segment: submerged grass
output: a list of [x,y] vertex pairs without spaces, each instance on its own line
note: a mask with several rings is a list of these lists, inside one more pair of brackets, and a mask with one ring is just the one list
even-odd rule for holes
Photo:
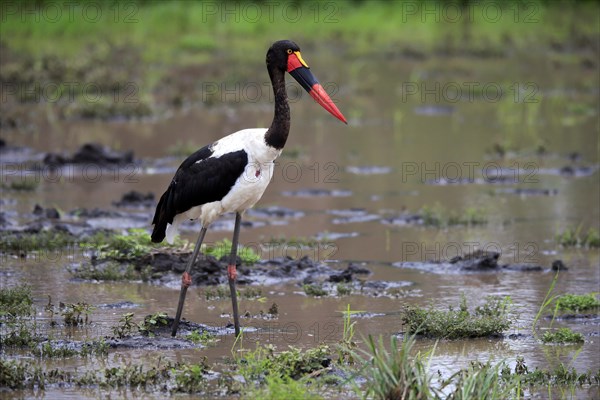
[[511,302],[509,297],[501,298],[489,296],[483,306],[477,306],[473,312],[469,311],[464,294],[459,307],[455,310],[451,305],[448,311],[436,310],[432,306],[428,309],[415,306],[406,306],[402,320],[408,334],[420,334],[430,338],[447,339],[459,339],[494,336],[500,335],[511,327],[511,320],[508,313]]

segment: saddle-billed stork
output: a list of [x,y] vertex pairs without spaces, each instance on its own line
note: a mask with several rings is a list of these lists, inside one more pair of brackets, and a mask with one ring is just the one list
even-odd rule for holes
[[232,300],[234,324],[236,338],[240,332],[235,282],[237,276],[236,263],[241,214],[256,204],[263,194],[273,175],[274,161],[281,153],[288,137],[290,126],[290,113],[284,77],[286,71],[324,108],[342,122],[347,123],[345,118],[316,79],[303,59],[298,44],[288,40],[276,41],[267,51],[266,63],[274,94],[275,103],[273,121],[268,129],[247,129],[236,132],[200,149],[191,155],[181,164],[167,189],[160,199],[153,220],[154,229],[151,237],[153,242],[161,242],[166,237],[168,242],[172,243],[180,223],[187,219],[200,219],[201,229],[192,255],[183,274],[177,313],[172,328],[172,336],[176,335],[187,290],[192,282],[190,271],[195,261],[209,225],[224,213],[235,212],[235,221],[230,258],[227,271]]

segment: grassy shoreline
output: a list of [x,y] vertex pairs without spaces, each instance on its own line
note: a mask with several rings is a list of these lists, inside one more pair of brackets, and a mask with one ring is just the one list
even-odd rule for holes
[[450,54],[463,51],[477,55],[500,55],[510,48],[527,51],[553,49],[567,51],[587,49],[598,50],[599,23],[597,17],[600,7],[597,2],[504,2],[480,1],[461,6],[447,2],[381,1],[276,2],[256,4],[221,1],[203,2],[171,2],[137,1],[109,3],[81,0],[72,2],[51,1],[2,3],[0,33],[10,48],[39,56],[53,54],[62,57],[75,57],[87,46],[103,42],[118,45],[126,44],[141,48],[144,61],[165,64],[203,63],[222,56],[233,56],[262,63],[265,46],[283,36],[295,39],[307,46],[334,46],[353,56],[382,52],[406,52]]
[[[546,58],[559,58],[597,69],[600,27],[596,16],[600,11],[600,4],[589,2],[506,2],[482,1],[461,6],[448,2],[382,1],[279,1],[263,3],[155,1],[101,2],[91,0],[0,2],[0,80],[7,112],[0,117],[0,126],[19,127],[27,125],[23,106],[51,103],[58,118],[112,119],[116,117],[143,118],[188,104],[213,105],[223,84],[236,85],[254,81],[257,71],[263,70],[265,49],[276,39],[293,38],[308,52],[322,51],[351,63],[363,59],[375,60],[398,58],[421,62],[433,57],[476,59],[493,59],[537,55]],[[201,86],[207,80],[210,87]]]

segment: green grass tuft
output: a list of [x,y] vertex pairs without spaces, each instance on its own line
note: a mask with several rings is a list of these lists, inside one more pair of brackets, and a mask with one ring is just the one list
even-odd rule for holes
[[319,284],[305,284],[302,286],[306,295],[314,297],[323,297],[328,295],[328,292]]
[[33,302],[30,285],[19,285],[18,286],[12,287],[0,288],[0,317],[9,318],[13,318],[21,316],[30,316],[33,311]]
[[[205,255],[210,255],[216,258],[216,259],[220,259],[224,256],[229,256],[231,252],[232,243],[229,239],[225,239],[214,244],[203,244],[202,250]],[[260,256],[251,248],[238,245],[237,254],[241,259],[244,264],[252,265],[259,261],[260,261]]]
[[468,310],[465,297],[463,296],[459,309],[455,310],[452,306],[448,311],[435,310],[432,306],[428,309],[415,306],[406,306],[402,319],[407,333],[412,334],[420,334],[428,337],[442,339],[460,339],[482,337],[496,336],[510,328],[511,324],[508,314],[510,298],[487,297],[485,305],[476,307],[473,313]]
[[570,294],[566,294],[561,296],[556,299],[558,310],[560,311],[577,312],[575,313],[592,310],[597,310],[600,306],[600,302],[597,298],[598,293],[590,293],[582,295]]
[[445,227],[463,225],[469,226],[486,224],[488,220],[483,209],[475,207],[468,207],[459,212],[455,211],[449,211],[438,203],[433,206],[423,206],[420,212],[424,226]]
[[365,373],[367,380],[366,397],[373,397],[379,399],[432,399],[437,398],[437,392],[432,384],[432,378],[427,369],[427,365],[420,353],[414,356],[410,353],[416,341],[414,336],[406,336],[399,345],[397,337],[392,336],[390,340],[390,350],[388,351],[381,336],[378,342],[370,335],[367,340],[368,350],[363,351],[363,355],[357,355],[365,367]]
[[593,228],[589,228],[587,232],[583,233],[581,225],[576,228],[568,228],[556,235],[556,240],[559,245],[565,247],[600,248],[600,236],[599,231]]
[[582,334],[573,331],[569,328],[561,328],[551,332],[546,332],[542,335],[541,339],[543,343],[568,344],[573,344],[584,343],[584,338]]

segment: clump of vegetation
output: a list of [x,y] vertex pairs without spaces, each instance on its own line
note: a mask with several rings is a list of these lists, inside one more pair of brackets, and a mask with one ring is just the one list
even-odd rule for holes
[[502,379],[509,382],[516,380],[521,383],[520,387],[542,387],[544,386],[548,388],[557,387],[562,391],[562,387],[567,386],[572,390],[575,386],[594,385],[600,385],[600,371],[592,372],[580,373],[573,367],[568,367],[563,363],[556,365],[553,370],[540,369],[536,367],[534,371],[529,371],[524,359],[518,356],[514,373],[511,372],[509,367],[506,365],[502,371]]
[[367,341],[368,349],[363,351],[359,358],[365,367],[365,374],[367,379],[366,396],[382,399],[427,399],[438,398],[437,392],[432,386],[432,378],[429,374],[426,361],[420,353],[413,357],[411,352],[415,342],[415,336],[407,336],[399,346],[397,337],[392,336],[390,340],[390,351],[388,351],[381,336],[378,342],[370,335]]
[[39,180],[31,179],[20,179],[22,180],[12,181],[10,183],[6,183],[2,182],[0,185],[0,188],[5,190],[24,191],[34,191],[38,188],[39,184]]
[[33,309],[33,301],[31,292],[31,288],[27,285],[20,285],[13,287],[6,287],[0,288],[0,318],[13,318],[21,316],[31,316]]
[[138,328],[139,332],[143,334],[148,336],[153,337],[156,329],[163,327],[168,326],[169,323],[168,318],[166,313],[162,312],[159,312],[154,314],[146,316],[142,322],[138,324]]
[[148,369],[141,365],[128,365],[112,367],[95,370],[89,370],[82,374],[74,373],[57,369],[45,371],[37,362],[31,362],[12,360],[5,360],[3,357],[0,361],[0,385],[13,389],[37,388],[43,390],[47,385],[58,384],[75,385],[79,387],[91,387],[116,388],[129,387],[133,389],[142,389],[155,390],[160,384],[160,388],[168,388],[172,392],[198,392],[204,389],[198,384],[202,381],[205,386],[204,376],[210,369],[205,363],[195,364],[174,363],[169,362],[162,366],[153,367]]
[[15,324],[8,324],[3,330],[2,335],[0,335],[0,347],[6,348],[11,347],[21,348],[26,347],[32,348],[44,339],[42,336],[37,333],[37,327],[34,325],[26,323],[23,321],[19,321]]
[[[202,248],[202,252],[206,255],[210,255],[216,258],[216,259],[220,259],[225,256],[229,256],[231,253],[232,242],[227,239],[223,239],[225,240],[219,241],[212,245],[210,244],[203,244]],[[259,261],[260,261],[260,256],[251,248],[238,245],[237,254],[241,259],[244,264],[252,265]]]
[[577,228],[568,228],[562,232],[556,235],[556,240],[558,244],[564,247],[600,248],[600,235],[597,229],[590,228],[584,233],[580,224]]
[[454,211],[449,211],[438,203],[433,206],[423,206],[420,213],[424,226],[445,227],[461,225],[465,225],[469,226],[474,225],[482,225],[487,223],[488,221],[485,211],[480,208],[474,207],[468,207],[460,212]]
[[119,325],[113,327],[112,330],[114,336],[120,339],[131,335],[133,331],[136,326],[133,322],[134,313],[129,312],[122,315],[119,321]]
[[303,289],[306,295],[316,297],[323,297],[328,295],[328,292],[319,284],[303,284]]
[[541,339],[543,343],[569,344],[584,343],[584,338],[582,334],[575,332],[569,328],[561,328],[551,332],[550,331],[546,332],[542,335]]
[[488,361],[487,363],[476,362],[472,362],[469,367],[459,371],[443,382],[441,388],[443,389],[447,386],[455,386],[454,391],[446,398],[453,400],[486,399],[503,399],[512,398],[512,395],[518,390],[519,384],[519,379],[515,376],[511,379],[505,380],[501,378],[501,371],[504,367],[504,363],[492,364]]
[[347,284],[339,283],[336,287],[336,289],[338,296],[346,296],[351,294],[352,292],[352,288],[351,286]]
[[63,316],[65,324],[70,326],[87,325],[89,322],[89,316],[94,309],[94,307],[89,304],[85,302],[79,302],[77,303],[73,303],[65,304],[61,303],[61,315]]
[[600,302],[597,298],[597,293],[589,293],[581,295],[571,294],[566,294],[561,296],[556,299],[556,304],[559,311],[576,312],[576,313],[586,311],[593,310],[597,310],[600,306]]
[[26,253],[45,250],[52,250],[68,248],[77,245],[78,240],[68,233],[55,230],[49,231],[42,231],[35,233],[27,233],[21,232],[4,235],[2,241],[0,241],[0,251],[5,252],[22,253]]
[[[136,259],[148,254],[153,250],[165,246],[164,244],[153,243],[149,234],[143,229],[132,228],[128,230],[126,234],[119,234],[109,235],[102,233],[96,235],[81,245],[95,251],[99,259],[111,259],[119,261],[128,261]],[[178,247],[183,244],[180,238],[172,245],[166,245],[172,247]]]
[[196,344],[200,343],[201,344],[205,345],[214,343],[218,341],[217,336],[207,331],[200,332],[199,330],[194,330],[193,332],[188,335],[187,334],[186,340],[187,339]]
[[198,392],[204,389],[206,385],[205,375],[210,369],[206,363],[206,361],[205,362],[188,365],[182,365],[176,369],[172,369],[176,381],[175,391],[192,393],[194,392]]
[[267,312],[269,315],[273,316],[277,316],[279,313],[278,307],[277,303],[274,302],[270,307]]
[[67,343],[58,343],[51,341],[46,341],[33,349],[32,354],[38,357],[47,358],[66,358],[76,356],[83,357],[92,356],[103,356],[107,355],[109,346],[103,339],[96,341],[84,342],[81,346],[71,345]]
[[247,398],[252,398],[276,400],[283,399],[296,399],[317,400],[324,399],[324,397],[318,393],[316,388],[309,387],[310,379],[304,379],[296,380],[288,376],[270,375],[265,378],[264,384],[247,393]]
[[274,345],[257,346],[255,350],[246,354],[242,359],[238,360],[238,364],[239,372],[243,375],[247,382],[256,381],[263,382],[265,378],[271,376],[288,377],[294,379],[299,379],[309,374],[329,366],[331,362],[330,349],[328,345],[322,344],[315,348],[302,350],[292,346],[288,350],[276,353]]
[[354,352],[357,345],[354,339],[356,321],[351,321],[352,315],[357,313],[360,311],[352,311],[349,303],[345,312],[344,313],[342,337],[337,346],[338,359],[337,360],[338,364],[354,364],[355,359],[354,356]]
[[148,280],[151,274],[152,268],[149,266],[138,271],[132,264],[123,265],[113,262],[108,262],[97,265],[83,265],[71,271],[71,272],[75,277],[86,280],[110,281],[133,280]]
[[[207,287],[205,290],[205,297],[207,301],[223,299],[231,297],[231,293],[230,289],[228,285],[219,285],[212,287]],[[258,287],[249,286],[244,288],[238,289],[236,293],[238,298],[249,300],[256,300],[262,302],[267,299],[263,296],[262,288]]]
[[[381,338],[377,344],[371,336],[368,340],[368,349],[361,352],[357,358],[362,362],[367,380],[366,394],[359,387],[356,391],[364,395],[384,399],[450,399],[455,400],[478,399],[490,399],[501,400],[509,398],[522,398],[524,388],[549,387],[567,387],[573,389],[578,386],[600,384],[600,371],[596,372],[579,373],[573,368],[568,368],[562,363],[553,370],[536,369],[529,371],[523,358],[518,356],[514,373],[504,361],[496,364],[477,362],[472,362],[470,366],[460,370],[436,384],[429,370],[427,354],[414,353],[415,335],[405,337],[400,346],[395,336],[391,338],[390,351]],[[429,353],[429,357],[433,356],[435,346]]]
[[455,310],[451,305],[448,311],[437,310],[432,307],[427,309],[415,306],[406,306],[402,320],[408,334],[420,334],[431,338],[448,339],[458,339],[482,337],[497,336],[511,327],[511,321],[508,314],[510,302],[510,297],[500,298],[491,296],[487,298],[484,305],[476,307],[472,313],[468,310],[466,299],[463,294],[459,308]]

